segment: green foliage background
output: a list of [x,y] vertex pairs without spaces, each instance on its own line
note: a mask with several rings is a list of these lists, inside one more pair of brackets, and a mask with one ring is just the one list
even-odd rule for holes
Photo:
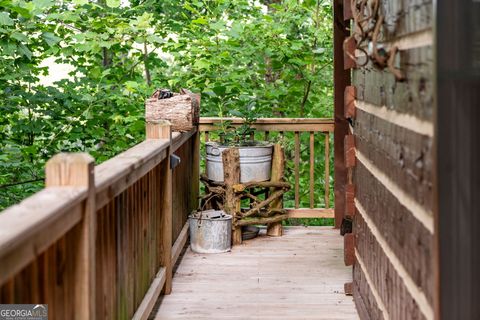
[[[202,116],[227,116],[243,110],[249,101],[255,100],[255,117],[332,117],[332,4],[325,0],[285,0],[281,1],[227,0],[203,1],[157,0],[107,1],[0,0],[0,210],[19,201],[42,187],[44,162],[56,153],[63,151],[83,151],[91,153],[99,163],[143,140],[144,131],[144,101],[156,88],[189,89],[202,94]],[[52,57],[58,62],[70,65],[73,69],[67,78],[46,86],[41,80],[50,70],[41,62]],[[323,172],[322,143],[320,139],[316,144],[318,177]],[[287,155],[292,151],[291,139],[286,139]],[[321,179],[317,179],[316,188],[323,188]],[[308,166],[302,165],[302,172],[308,172]]]

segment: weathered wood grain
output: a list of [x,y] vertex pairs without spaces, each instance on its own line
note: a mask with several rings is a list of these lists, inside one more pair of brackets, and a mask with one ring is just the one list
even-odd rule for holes
[[[271,182],[280,182],[284,181],[285,160],[285,156],[283,148],[279,143],[275,144],[272,157]],[[283,229],[281,221],[278,222],[269,224],[267,227],[267,235],[272,236],[283,236]],[[279,197],[279,198],[270,203],[269,207],[276,209],[283,209],[283,197]],[[275,188],[270,188],[269,193],[271,194],[275,192]]]
[[[433,317],[432,307],[434,287],[433,264],[433,221],[431,213],[433,209],[433,137],[434,105],[433,54],[433,20],[432,0],[381,0],[379,13],[385,17],[379,42],[390,46],[394,44],[400,48],[395,63],[406,77],[406,81],[398,82],[388,70],[379,70],[370,63],[364,67],[353,70],[352,85],[356,86],[355,117],[352,127],[357,153],[357,164],[354,171],[355,196],[346,191],[346,202],[361,203],[365,221],[355,208],[353,231],[356,237],[356,246],[360,257],[354,267],[354,299],[364,312],[360,312],[362,318],[382,319],[387,316],[391,319],[420,319]],[[375,233],[369,229],[366,220],[375,226]]]
[[151,98],[147,99],[145,105],[145,118],[147,122],[154,122],[160,120],[167,120],[171,122],[173,131],[177,131],[186,132],[192,130],[198,123],[200,103],[200,95],[191,93],[187,94],[175,94],[173,97],[165,99],[158,99],[158,95],[154,94]]
[[[252,126],[257,131],[300,131],[304,132],[308,131],[321,132],[333,132],[334,128],[333,119],[323,118],[258,118]],[[200,122],[199,130],[203,132],[218,130],[222,120],[221,118],[201,117]],[[231,125],[236,126],[240,126],[244,120],[240,118],[223,118],[223,121],[231,121]]]
[[344,97],[345,112],[344,114],[345,118],[355,118],[356,114],[356,108],[355,104],[356,94],[356,87],[354,86],[348,86],[345,88]]
[[[433,286],[432,261],[433,237],[423,225],[415,219],[409,211],[403,206],[399,202],[394,195],[389,192],[360,162],[356,169],[355,178],[357,182],[356,199],[360,202],[395,254],[399,259],[416,284],[425,291],[429,300],[432,301],[433,295]],[[369,190],[375,190],[375,193],[370,192]]]
[[421,205],[430,211],[433,205],[432,201],[433,157],[432,149],[433,141],[431,137],[421,135],[390,123],[371,114],[358,110],[358,114],[355,128],[356,144],[356,148],[363,154],[383,172],[398,184],[401,188]]
[[[357,235],[356,248],[364,263],[366,268],[371,274],[371,278],[375,287],[385,306],[391,319],[426,319],[420,310],[417,304],[404,285],[395,268],[391,263],[378,243],[376,239],[369,230],[360,214],[355,214],[355,232]],[[360,287],[364,286],[363,283]]]
[[354,280],[353,285],[353,295],[357,311],[358,311],[361,320],[382,320],[384,319],[382,311],[378,306],[377,302],[368,284],[364,273],[359,264],[353,266],[353,276]]
[[352,233],[348,233],[344,235],[344,262],[346,266],[350,266],[354,265],[355,261],[355,235]]
[[433,110],[432,106],[433,102],[433,50],[429,45],[428,47],[418,48],[402,51],[399,54],[400,67],[407,79],[404,83],[395,81],[393,74],[385,70],[381,71],[369,64],[365,68],[357,69],[353,72],[353,83],[357,89],[357,99],[378,106],[385,106],[390,109],[403,113],[411,114],[421,119],[431,121],[433,120]]
[[380,12],[385,16],[383,32],[380,40],[382,41],[389,40],[408,35],[415,32],[416,32],[433,27],[433,17],[432,0],[411,0],[389,1],[385,1],[381,1]]
[[354,201],[355,195],[355,185],[351,184],[348,184],[345,188],[345,205],[346,207],[345,212],[345,216],[348,217],[353,217],[355,214],[355,205]]
[[344,148],[345,156],[344,154],[345,164],[346,168],[353,168],[356,164],[355,140],[355,135],[346,135],[344,139]]
[[351,269],[343,266],[342,255],[342,240],[337,231],[329,227],[287,227],[283,237],[267,237],[262,229],[260,237],[232,248],[232,252],[219,255],[205,254],[195,254],[188,248],[175,274],[172,294],[163,298],[158,309],[154,314],[154,319],[197,319],[201,320],[230,319],[330,319],[358,319],[352,297],[344,295],[344,283],[352,280]]
[[174,242],[177,238],[186,222],[190,213],[197,208],[195,201],[196,195],[192,195],[194,181],[196,180],[193,174],[194,166],[192,162],[194,158],[194,136],[191,136],[181,147],[176,150],[175,155],[179,156],[181,160],[180,164],[173,169],[173,208],[172,241]]
[[[222,157],[224,173],[224,181],[226,188],[225,204],[224,204],[226,213],[230,214],[233,218],[235,224],[237,215],[240,211],[240,201],[237,200],[235,192],[233,186],[240,182],[240,159],[239,152],[238,148],[230,148],[222,151]],[[242,232],[240,227],[231,226],[233,227],[232,238],[232,245],[237,245],[242,243]]]

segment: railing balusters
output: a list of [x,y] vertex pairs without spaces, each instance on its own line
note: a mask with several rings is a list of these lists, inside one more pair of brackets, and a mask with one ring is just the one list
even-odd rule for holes
[[[328,161],[330,157],[329,142],[329,134],[334,132],[334,119],[324,119],[276,118],[260,118],[252,125],[257,135],[255,139],[264,139],[266,142],[272,140],[284,145],[291,145],[290,139],[294,134],[294,143],[293,150],[286,154],[286,158],[288,169],[287,176],[283,178],[287,181],[292,182],[292,192],[291,197],[286,198],[284,204],[287,208],[288,215],[292,218],[317,218],[334,217],[334,211],[329,200],[330,194],[330,165]],[[325,136],[325,166],[324,183],[325,193],[321,196],[316,189],[316,179],[322,179],[315,175],[315,166],[320,164],[319,160],[314,157],[324,156],[319,154],[315,154],[315,147],[318,149],[320,145],[315,146],[315,140],[321,139],[320,134]],[[218,125],[222,120],[219,118],[200,118],[200,123],[199,130],[205,133],[206,137],[205,141],[208,141],[208,134],[215,131],[219,131]],[[301,172],[300,164],[302,160],[302,152],[308,150],[309,154],[308,161],[309,171]],[[242,119],[234,118],[228,118],[234,127],[239,127],[244,123]],[[302,142],[301,132],[309,133],[308,139]],[[308,183],[306,181],[301,185],[300,172],[304,178],[310,179]],[[325,205],[323,209],[323,204],[321,199],[324,199]],[[269,196],[265,193],[265,197]],[[293,171],[293,178],[291,170]]]
[[209,138],[209,131],[205,131],[205,142],[209,142],[210,141]]
[[329,149],[330,145],[329,133],[327,132],[325,135],[325,186],[325,193],[324,191],[325,199],[325,208],[330,208],[329,193],[330,184],[329,182],[330,176],[329,167],[330,153]]
[[78,237],[78,245],[75,257],[75,264],[76,268],[73,275],[76,286],[74,290],[73,302],[76,310],[82,310],[84,319],[95,319],[95,284],[96,280],[95,245],[96,232],[95,199],[94,172],[94,160],[90,155],[83,153],[77,154],[58,154],[53,157],[47,162],[45,172],[46,177],[45,182],[46,188],[53,187],[85,187],[88,194],[82,215]]
[[295,170],[294,168],[295,174],[295,208],[299,208],[299,172],[300,152],[300,136],[298,131],[295,131],[295,155],[294,162]]
[[309,178],[310,186],[310,208],[313,209],[314,207],[314,181],[315,183],[314,176],[314,168],[315,164],[314,151],[314,132],[310,132],[310,180]]

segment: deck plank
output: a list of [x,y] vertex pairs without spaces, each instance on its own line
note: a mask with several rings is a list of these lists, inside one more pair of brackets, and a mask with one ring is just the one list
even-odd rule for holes
[[234,248],[231,253],[219,254],[197,254],[188,249],[183,257],[174,277],[172,294],[161,298],[158,308],[154,311],[152,319],[158,320],[171,319],[262,319],[359,319],[352,298],[344,294],[344,283],[352,281],[351,267],[345,267],[343,263],[343,239],[337,231],[329,227],[287,227],[283,237],[268,237],[263,235]]

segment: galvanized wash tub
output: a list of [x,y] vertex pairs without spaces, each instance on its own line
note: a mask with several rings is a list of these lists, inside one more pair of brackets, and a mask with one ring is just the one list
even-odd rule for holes
[[221,210],[208,210],[195,213],[189,216],[189,221],[190,243],[192,251],[199,253],[221,253],[230,251],[231,247],[232,216],[225,214],[225,212]]
[[[271,166],[273,149],[273,145],[268,143],[259,143],[247,146],[238,146],[240,157],[240,182],[243,183],[255,181],[265,181],[270,180],[271,172]],[[217,182],[223,182],[224,178],[222,156],[223,151],[229,148],[228,146],[223,146],[215,142],[206,142],[206,173],[209,180]]]

